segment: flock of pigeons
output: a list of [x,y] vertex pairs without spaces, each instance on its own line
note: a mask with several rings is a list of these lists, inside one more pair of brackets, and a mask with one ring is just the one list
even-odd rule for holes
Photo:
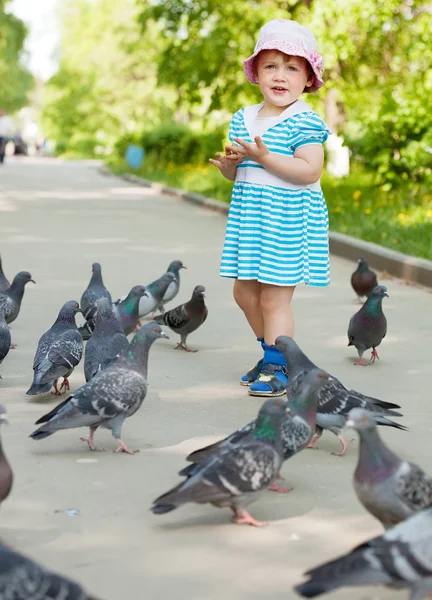
[[[189,464],[178,473],[184,478],[177,486],[155,499],[151,508],[155,515],[164,514],[190,502],[231,508],[234,522],[262,526],[246,509],[267,489],[285,493],[291,490],[277,483],[283,462],[307,447],[313,447],[325,429],[337,436],[343,448],[335,455],[344,456],[347,446],[341,431],[347,426],[356,429],[360,440],[358,462],[354,474],[354,488],[360,502],[387,530],[382,536],[363,543],[348,554],[308,571],[306,581],[294,588],[302,597],[312,598],[343,586],[378,584],[410,589],[410,600],[419,600],[432,590],[432,479],[418,466],[403,460],[384,444],[378,431],[379,426],[408,429],[391,419],[402,416],[398,406],[346,388],[338,379],[316,366],[290,337],[279,335],[274,345],[286,358],[288,379],[287,402],[277,398],[266,399],[255,419],[219,442],[193,452],[186,458]],[[34,380],[27,394],[45,393],[53,387],[57,395],[69,389],[68,378],[83,354],[83,338],[87,340],[84,367],[87,382],[36,423],[41,426],[30,435],[36,441],[63,429],[89,427],[89,438],[82,438],[95,451],[94,434],[99,427],[110,429],[118,444],[117,452],[133,453],[120,437],[124,420],[139,409],[146,395],[149,347],[157,339],[166,336],[159,325],[164,324],[182,336],[178,347],[190,351],[185,338],[204,322],[207,316],[203,286],[196,286],[190,301],[166,312],[163,305],[177,294],[182,263],[174,260],[166,274],[149,286],[135,286],[127,296],[114,304],[102,281],[100,265],[94,263],[92,279],[81,300],[81,309],[76,301],[66,302],[54,324],[40,339],[34,362]],[[14,585],[33,592],[3,596],[17,599],[44,598],[89,599],[81,588],[61,577],[56,576],[0,544],[0,599],[4,588],[10,592]],[[357,348],[361,365],[365,350],[372,349],[371,363],[378,357],[376,349],[386,334],[386,320],[382,310],[382,300],[387,294],[387,287],[378,285],[375,275],[361,258],[351,282],[359,297],[367,297],[366,301],[350,321],[348,331],[349,344]],[[0,362],[5,357],[4,346],[11,346],[8,324],[17,317],[26,282],[32,281],[29,273],[18,273],[10,287],[1,291],[3,273],[0,261]],[[2,450],[0,441],[0,504],[8,495],[12,485],[12,472]],[[130,344],[125,336],[137,327],[138,319],[158,309],[163,313],[138,329]],[[86,324],[77,329],[74,315],[82,310]],[[0,404],[0,423],[6,419],[6,412]]]

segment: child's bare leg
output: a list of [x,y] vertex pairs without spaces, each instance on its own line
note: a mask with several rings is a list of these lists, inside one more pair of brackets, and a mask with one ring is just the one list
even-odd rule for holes
[[257,338],[264,338],[264,324],[261,309],[260,296],[261,298],[261,283],[255,280],[240,280],[236,279],[234,284],[233,295],[237,304],[243,311],[249,323]]
[[288,381],[286,373],[286,361],[280,351],[271,346],[279,335],[286,335],[293,336],[294,324],[291,303],[295,287],[291,286],[276,286],[262,283],[260,302],[264,325],[265,343],[263,344],[264,356],[260,374],[249,388],[250,395],[267,396],[279,396],[285,393]]

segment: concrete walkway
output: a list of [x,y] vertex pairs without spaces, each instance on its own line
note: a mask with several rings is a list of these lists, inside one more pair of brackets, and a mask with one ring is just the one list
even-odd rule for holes
[[[1,365],[0,402],[6,404],[12,425],[2,430],[6,451],[16,473],[15,487],[0,513],[0,536],[7,542],[46,565],[78,580],[102,600],[131,599],[227,600],[294,599],[293,584],[301,581],[303,571],[381,532],[379,524],[363,510],[353,494],[351,479],[357,456],[357,440],[343,459],[328,455],[339,448],[337,438],[325,433],[317,451],[306,450],[285,464],[282,472],[295,490],[286,496],[268,492],[250,509],[257,518],[271,521],[265,530],[231,525],[229,511],[191,504],[162,517],[148,511],[153,499],[179,481],[176,474],[187,452],[228,433],[254,417],[262,401],[250,398],[238,384],[239,376],[257,361],[256,342],[231,297],[231,282],[218,277],[218,263],[224,235],[225,217],[98,173],[95,163],[64,162],[45,159],[10,160],[0,171],[0,249],[6,274],[11,278],[19,270],[30,270],[37,284],[27,286],[21,314],[12,327],[13,341],[19,345]],[[105,430],[96,435],[97,442],[109,451],[92,455],[78,438],[83,431],[65,431],[37,443],[28,438],[35,420],[56,404],[54,396],[31,399],[25,393],[32,379],[32,361],[39,336],[51,326],[61,305],[68,300],[79,299],[89,280],[92,262],[101,261],[105,283],[116,298],[138,283],[147,284],[162,274],[172,259],[182,259],[187,266],[178,300],[186,300],[197,283],[206,285],[210,318],[189,342],[200,350],[196,355],[173,351],[175,336],[154,344],[149,366],[150,392],[140,412],[124,424],[123,437],[127,444],[142,451],[136,456],[114,455],[115,442]],[[294,303],[297,341],[315,362],[355,389],[402,405],[410,432],[383,430],[382,435],[396,451],[432,472],[430,432],[431,293],[393,280],[385,281],[391,297],[384,302],[390,330],[380,349],[381,360],[369,368],[353,367],[356,351],[345,346],[348,320],[358,308],[348,281],[354,264],[338,259],[332,259],[332,285],[326,289],[297,289]],[[331,598],[374,599],[406,598],[406,593],[396,594],[379,588],[337,592]],[[81,364],[70,379],[74,390],[85,381]],[[65,509],[77,509],[78,516],[67,516]]]

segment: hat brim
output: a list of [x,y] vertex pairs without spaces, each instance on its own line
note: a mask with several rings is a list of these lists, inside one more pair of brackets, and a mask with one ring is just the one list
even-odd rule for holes
[[243,67],[246,78],[253,84],[259,83],[255,80],[254,61],[259,53],[264,50],[277,50],[287,55],[294,56],[299,56],[305,58],[308,62],[314,74],[314,79],[313,84],[305,88],[305,92],[312,93],[322,87],[323,81],[320,70],[310,62],[309,57],[305,49],[300,46],[281,40],[271,40],[260,45],[259,49],[252,55],[243,62]]

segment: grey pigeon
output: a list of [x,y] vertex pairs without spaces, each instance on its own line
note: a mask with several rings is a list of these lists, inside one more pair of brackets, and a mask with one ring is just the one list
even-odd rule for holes
[[170,285],[176,281],[175,273],[171,272],[167,272],[158,279],[145,287],[146,291],[146,295],[140,299],[139,306],[139,317],[141,318],[155,311],[159,307],[163,300],[164,296]]
[[387,288],[384,286],[377,286],[373,290],[365,303],[356,314],[351,317],[348,329],[348,346],[354,345],[357,349],[359,357],[359,361],[355,365],[367,366],[363,359],[363,354],[367,349],[372,348],[370,363],[371,364],[379,357],[376,348],[381,342],[387,333],[387,323],[386,318],[382,310],[382,301],[384,297],[388,297]]
[[408,589],[410,593],[409,600],[423,600],[432,590],[432,509],[430,508],[414,515],[402,523],[385,532],[382,536],[374,538],[361,544],[345,555],[314,568],[304,574],[309,578],[306,582],[295,587],[298,594],[306,598],[313,598],[343,587],[375,585],[384,585],[396,589]]
[[127,296],[123,300],[119,300],[113,307],[114,314],[120,323],[126,336],[134,331],[139,321],[139,303],[142,297],[147,296],[147,293],[144,286],[140,285],[136,285],[131,290]]
[[261,493],[269,486],[278,473],[283,459],[283,452],[281,436],[281,424],[287,412],[287,404],[279,399],[266,400],[260,409],[254,430],[237,444],[218,453],[207,460],[187,479],[155,500],[151,509],[156,514],[163,514],[171,511],[188,502],[195,502],[199,504],[209,503],[219,508],[228,507],[232,510],[234,522],[258,526],[265,524],[256,520],[246,511],[246,507],[258,498]]
[[158,309],[163,314],[165,311],[164,305],[173,300],[177,295],[179,291],[180,287],[180,270],[188,268],[179,260],[175,260],[170,263],[167,270],[168,273],[173,273],[175,278],[169,285],[163,296],[161,303],[157,306],[155,310]]
[[88,285],[81,297],[80,304],[81,309],[86,322],[80,329],[80,333],[85,341],[90,338],[94,329],[96,312],[96,303],[99,298],[107,298],[110,303],[112,303],[111,293],[106,288],[103,282],[101,265],[98,263],[93,263],[92,268],[92,275]]
[[0,294],[0,310],[3,309],[6,321],[9,325],[17,318],[20,311],[22,301],[26,284],[31,281],[31,282],[36,283],[29,272],[19,272],[14,278],[12,283],[9,288]]
[[358,260],[358,267],[351,277],[351,284],[360,302],[364,296],[369,297],[372,291],[378,284],[376,273],[374,271],[370,270],[367,261],[361,257]]
[[98,450],[94,444],[94,435],[98,427],[103,427],[111,430],[112,434],[119,444],[116,452],[123,452],[133,454],[138,451],[129,450],[121,438],[121,431],[124,420],[137,412],[146,397],[147,385],[148,356],[150,347],[156,339],[168,337],[156,323],[148,323],[139,330],[131,342],[127,355],[121,357],[105,369],[100,372],[51,411],[39,419],[35,424],[42,424],[40,428],[33,432],[30,437],[36,440],[44,439],[60,430],[87,427],[91,428],[89,438],[80,438],[86,442],[91,450]]
[[[12,470],[4,453],[2,443],[1,434],[1,430],[0,433],[0,506],[10,493],[12,487],[13,481],[13,474]],[[8,422],[6,411],[4,407],[0,403],[0,429],[2,424]],[[1,559],[0,561],[0,581],[1,579]],[[4,596],[1,595],[1,584],[0,587],[0,598]]]
[[81,586],[68,579],[53,573],[31,560],[16,552],[4,544],[0,542],[0,597],[4,600],[97,600],[92,596],[88,595]]
[[[283,459],[287,460],[305,448],[311,441],[315,430],[318,393],[321,387],[327,383],[329,375],[317,368],[310,371],[303,379],[301,384],[296,388],[296,393],[290,396],[288,403],[289,412],[284,418],[281,425],[281,434],[283,449]],[[192,453],[186,459],[194,463],[182,470],[179,474],[189,476],[195,472],[197,466],[212,456],[227,448],[233,447],[252,432],[256,425],[256,419],[235,432],[223,440]],[[284,488],[273,482],[269,489],[273,491],[290,492],[291,488]]]
[[[399,417],[403,414],[392,410],[401,406],[371,397],[366,396],[359,392],[347,388],[335,377],[331,375],[329,381],[319,389],[316,434],[309,447],[313,447],[325,429],[330,431],[339,438],[342,448],[341,452],[332,452],[333,455],[343,456],[347,450],[348,444],[342,436],[341,431],[345,425],[350,410],[357,407],[367,409],[374,413],[374,417],[378,425],[392,427],[403,430],[407,428],[392,421],[387,417]],[[317,367],[301,350],[295,341],[287,336],[279,336],[276,340],[275,346],[283,355],[287,363],[288,386],[287,392],[289,398],[294,392],[306,373]]]
[[350,413],[346,425],[357,430],[360,437],[359,457],[354,476],[354,488],[358,498],[365,508],[382,523],[386,529],[404,520],[416,512],[432,506],[432,479],[417,465],[401,459],[384,444],[377,430],[373,415],[364,409],[353,409]]
[[[10,349],[11,343],[11,336],[10,331],[6,323],[4,312],[4,308],[0,308],[0,365],[8,353]],[[0,377],[1,380],[1,374]]]
[[1,254],[0,257],[0,293],[5,291],[10,287],[10,283],[6,277],[3,270]]
[[[63,305],[55,322],[49,330],[43,334],[39,340],[33,364],[34,375],[33,382],[26,395],[35,395],[48,392],[54,385],[55,395],[61,395],[63,388],[70,390],[68,378],[80,361],[83,353],[83,341],[75,322],[75,316],[80,310],[77,301],[69,301]],[[63,381],[59,389],[56,381],[63,376]]]
[[86,381],[88,381],[97,373],[111,364],[120,356],[129,350],[129,343],[118,320],[114,314],[111,303],[107,298],[100,298],[97,302],[97,311],[95,319],[95,325],[93,333],[86,346],[85,353],[84,370]]
[[180,335],[181,341],[177,344],[176,349],[180,348],[190,352],[197,352],[187,346],[186,342],[188,335],[200,327],[205,321],[208,314],[208,310],[205,304],[205,286],[199,285],[194,288],[192,296],[189,301],[174,308],[155,318],[156,323],[167,325],[171,330]]

